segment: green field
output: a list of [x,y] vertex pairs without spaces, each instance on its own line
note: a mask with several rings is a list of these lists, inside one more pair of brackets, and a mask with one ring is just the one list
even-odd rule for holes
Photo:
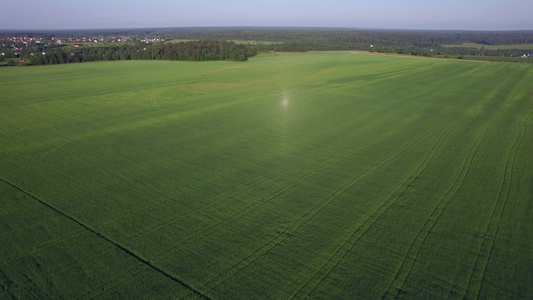
[[533,50],[533,44],[519,44],[497,45],[487,45],[476,43],[461,43],[463,44],[451,45],[442,45],[449,48],[453,47],[457,47],[474,48],[481,49],[482,47],[488,50],[512,50],[516,49],[527,50]]
[[215,62],[121,61],[0,69],[0,299],[136,299],[140,298],[273,299],[458,299],[524,299],[533,297],[533,70],[528,65],[442,60],[343,52],[328,52],[297,55],[259,56],[244,63]]

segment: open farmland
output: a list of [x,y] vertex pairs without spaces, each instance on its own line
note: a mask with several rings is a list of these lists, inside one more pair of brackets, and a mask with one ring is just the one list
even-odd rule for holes
[[476,43],[461,43],[463,44],[453,45],[442,45],[445,47],[458,47],[475,48],[479,49],[483,48],[491,50],[509,49],[510,50],[516,49],[529,50],[533,50],[533,44],[519,44],[497,45],[487,45]]
[[211,62],[126,61],[0,69],[0,299],[96,298],[179,298],[236,299],[272,298],[357,299],[529,298],[533,297],[533,70],[525,65],[425,59],[344,52],[329,52],[298,55],[259,56],[245,63]]

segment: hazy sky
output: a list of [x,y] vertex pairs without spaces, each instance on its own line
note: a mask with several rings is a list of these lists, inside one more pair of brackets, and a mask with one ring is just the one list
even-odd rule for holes
[[533,0],[443,0],[439,1],[425,0],[383,0],[379,1],[319,0],[225,0],[191,0],[187,1],[157,0],[91,0],[87,1],[65,0],[1,0],[0,29],[67,29],[100,28],[163,27],[218,26],[284,26],[407,29],[511,30],[533,30]]

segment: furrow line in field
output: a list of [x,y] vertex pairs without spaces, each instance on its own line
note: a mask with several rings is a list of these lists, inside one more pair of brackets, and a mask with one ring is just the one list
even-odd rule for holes
[[[354,227],[350,235],[327,261],[323,263],[318,272],[307,280],[293,296],[304,293],[305,288],[311,289],[301,298],[308,298],[316,289],[319,285],[351,251],[358,242],[374,225],[396,202],[420,175],[425,169],[429,163],[434,158],[436,153],[446,138],[457,124],[455,123],[444,131],[425,157],[408,179],[401,184],[391,195],[386,201],[385,201],[367,218],[363,222],[360,226]],[[401,150],[403,152],[410,148],[419,140],[428,135],[437,125],[437,121],[422,134],[408,147]]]
[[[422,246],[439,219],[448,204],[460,188],[470,170],[473,159],[488,129],[497,119],[501,114],[501,109],[496,116],[492,120],[485,122],[484,126],[479,132],[474,142],[470,148],[458,174],[450,188],[439,201],[416,235],[414,239],[411,243],[393,279],[390,283],[385,293],[383,294],[382,299],[391,298],[397,298],[402,291],[404,285],[411,272]],[[491,93],[476,105],[470,107],[466,114],[467,120],[473,118],[478,115],[485,105],[489,104],[496,96],[496,94],[507,82],[501,81],[497,87],[493,89]],[[405,274],[401,276],[402,271],[406,265],[407,269]],[[396,285],[396,292],[394,293],[390,290]],[[424,235],[421,240],[419,238],[423,232]],[[432,219],[434,219],[431,224],[428,222]],[[428,226],[430,227],[426,230],[423,229]],[[400,282],[400,284],[395,283]]]
[[258,200],[254,202],[224,219],[192,235],[188,236],[177,245],[163,251],[156,256],[158,256],[164,252],[168,252],[168,255],[161,258],[165,258],[173,254],[171,252],[185,242],[189,241],[197,236],[202,235],[214,229],[219,228],[224,224],[229,224],[239,219],[239,217],[255,209],[268,203],[284,192],[289,190],[300,183],[334,163],[352,155],[379,142],[379,141],[387,136],[391,135],[409,122],[411,122],[419,115],[412,115],[411,118],[404,120],[404,122],[386,134],[380,139],[372,144],[352,150],[325,163],[305,173],[293,181],[279,189],[269,194],[265,200],[263,201]]
[[[418,136],[398,151],[396,151],[381,160],[364,171],[359,176],[339,187],[325,197],[316,205],[309,210],[303,215],[292,223],[288,228],[271,239],[262,247],[258,249],[230,268],[211,281],[209,292],[227,280],[239,271],[245,268],[264,254],[278,246],[288,237],[287,233],[291,233],[295,232],[316,215],[347,190],[382,166],[389,161],[398,156],[413,145],[422,137]],[[428,129],[428,133],[435,125],[436,123]]]
[[[503,181],[498,196],[497,201],[494,207],[483,238],[483,241],[477,255],[475,264],[467,287],[465,291],[466,298],[473,299],[479,299],[481,290],[482,289],[488,264],[492,255],[496,238],[497,238],[503,214],[508,201],[511,188],[513,173],[516,161],[516,156],[524,138],[526,125],[522,126],[518,137],[515,141],[507,156],[506,165]],[[484,249],[488,249],[487,254],[483,255]],[[474,279],[475,275],[482,276],[478,279]]]
[[[230,219],[234,216],[243,212],[246,212],[258,206],[263,205],[277,196],[301,182],[313,174],[327,167],[329,164],[324,164],[304,174],[299,178],[268,195],[268,199],[265,203],[258,200],[253,202],[226,219],[214,225],[204,229],[200,232],[198,234],[220,225],[220,223]],[[140,239],[145,236],[162,228],[177,223],[190,215],[198,212],[204,210],[204,206],[200,206],[196,208],[165,221],[134,237],[128,240],[130,243]],[[331,163],[363,150],[377,143],[401,128],[406,125],[408,121],[413,119],[418,115],[414,115],[410,118],[405,120],[392,131],[380,137],[371,144],[368,144],[352,150],[340,157],[335,158]],[[294,163],[260,176],[251,181],[249,184],[241,186],[240,188],[248,188],[262,181],[263,179],[274,176],[291,168],[299,162],[294,162]],[[230,195],[234,195],[239,193],[240,189],[236,189],[230,193],[217,195],[214,200],[221,199]],[[310,160],[320,155],[320,152],[314,152],[303,159]],[[346,140],[351,138],[352,136],[349,137],[329,146],[328,149],[333,148],[342,143]],[[358,131],[358,135],[369,130],[377,125],[378,123],[373,124],[373,125],[365,127],[364,131]],[[214,203],[218,203],[218,201],[210,201]],[[192,237],[193,236],[189,236],[188,239]]]
[[[410,274],[423,245],[440,218],[445,209],[462,185],[469,172],[475,155],[488,129],[495,119],[494,119],[482,129],[477,136],[476,139],[470,148],[467,156],[463,162],[460,171],[451,186],[439,201],[417,233],[410,245],[399,268],[385,293],[384,292],[383,298],[388,298],[392,296],[392,298],[396,299],[402,291],[405,283]],[[397,287],[395,293],[390,290],[396,286]]]
[[[491,230],[495,226],[491,226],[498,210],[502,202],[502,194],[507,182],[509,175],[509,170],[510,166],[509,164],[511,155],[516,145],[520,143],[524,129],[522,125],[518,137],[511,146],[509,151],[507,153],[505,161],[505,169],[502,178],[502,182],[499,188],[498,194],[488,222],[486,226],[485,232],[482,237],[482,240],[477,251],[476,259],[469,278],[468,284],[464,292],[465,298],[472,299],[477,298],[480,288],[481,282],[476,282],[475,284],[478,288],[472,288],[473,282],[476,280],[481,280],[481,278],[473,279],[477,276],[483,276],[480,270],[485,268],[480,266],[482,256],[489,256],[484,253],[484,249],[488,249],[489,237],[493,235],[495,230]],[[486,266],[489,257],[486,257],[483,265]],[[501,214],[496,222],[499,224],[501,216]],[[512,164],[514,164],[514,160],[513,158]]]
[[156,266],[149,261],[141,257],[125,247],[103,235],[103,234],[96,231],[66,213],[65,213],[51,205],[19,187],[0,177],[0,181],[1,181],[16,189],[25,194],[44,206],[49,209],[82,227],[103,240],[110,243],[136,260],[142,263],[166,277],[186,288],[192,291],[192,292],[205,299],[211,299],[207,295],[171,274]]
[[[382,115],[382,117],[374,119],[374,122],[369,123],[360,130],[342,140],[340,140],[335,143],[328,143],[327,149],[333,149],[337,146],[343,144],[345,140],[349,139],[367,132],[395,113],[395,111],[390,112]],[[274,152],[266,158],[260,161],[251,161],[240,166],[231,171],[222,173],[215,177],[214,179],[224,177],[236,173],[249,166],[264,162],[281,153],[287,151],[287,147],[278,151]],[[239,189],[250,187],[256,183],[260,182],[265,178],[279,174],[299,163],[295,161],[291,164],[284,167],[262,175],[258,177],[246,185],[241,186],[238,190],[232,191],[229,195],[236,194]],[[203,210],[207,204],[181,214],[169,220],[164,221],[153,227],[152,232],[160,228],[178,221],[183,217],[194,213]],[[116,218],[110,219],[100,224],[100,226],[104,226],[118,220],[120,220],[128,217],[130,213],[125,213]],[[300,143],[292,145],[289,150],[295,149],[299,146],[308,142],[318,140],[316,136],[312,136]],[[191,191],[201,188],[212,181],[213,177],[200,183],[193,187],[187,189]],[[132,211],[133,213],[142,211],[150,207],[157,206],[159,203],[153,203],[151,204]],[[339,124],[335,129],[345,129],[353,122],[348,121]],[[315,152],[312,154],[302,158],[308,160],[319,155],[321,153]],[[330,135],[333,130],[329,130],[318,137],[321,138]],[[218,199],[228,195],[228,194],[220,194],[215,198]]]

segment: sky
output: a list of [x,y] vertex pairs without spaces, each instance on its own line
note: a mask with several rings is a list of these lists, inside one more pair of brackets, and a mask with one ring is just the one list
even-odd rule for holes
[[87,1],[65,0],[0,0],[0,30],[23,29],[81,29],[114,28],[193,27],[228,26],[279,26],[302,27],[325,27],[397,29],[458,30],[533,30],[533,0],[410,0],[351,1],[347,0],[260,0],[199,0],[179,1],[165,0],[93,0]]

